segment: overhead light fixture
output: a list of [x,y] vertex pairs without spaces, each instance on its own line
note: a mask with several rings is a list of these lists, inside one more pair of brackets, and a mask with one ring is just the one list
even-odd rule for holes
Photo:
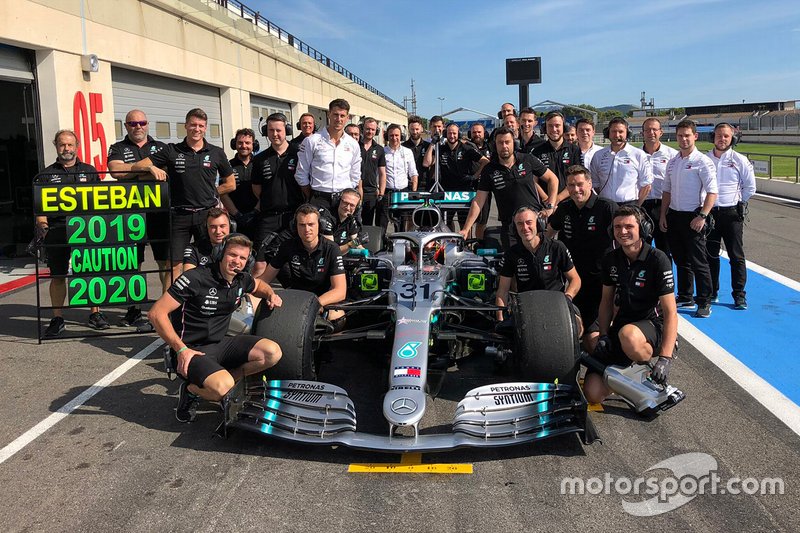
[[87,72],[99,72],[99,60],[97,55],[93,54],[86,54],[81,56],[81,67],[82,71]]

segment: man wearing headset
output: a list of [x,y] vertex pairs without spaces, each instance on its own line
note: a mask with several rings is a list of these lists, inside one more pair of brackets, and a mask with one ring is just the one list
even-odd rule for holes
[[[484,125],[480,123],[475,123],[470,126],[469,135],[469,139],[475,146],[482,155],[488,159],[492,158],[492,150],[486,138],[485,129]],[[491,192],[489,192],[487,199],[475,224],[475,229],[476,238],[483,239],[490,215],[491,201]],[[474,170],[478,169],[477,162],[474,166]],[[477,188],[477,180],[475,184]]]
[[[519,241],[506,250],[498,269],[499,278],[495,304],[501,307],[506,307],[512,279],[516,280],[518,293],[533,290],[551,290],[564,292],[570,307],[576,316],[578,325],[578,337],[582,336],[583,330],[579,309],[571,302],[581,289],[581,280],[574,265],[569,251],[563,243],[547,237],[544,232],[544,223],[536,210],[529,206],[522,206],[513,214],[513,222]],[[498,320],[503,320],[502,311],[498,311]]]
[[366,225],[376,225],[379,216],[378,212],[381,199],[386,186],[386,159],[384,149],[375,138],[378,132],[378,121],[370,116],[362,121],[361,131],[362,135],[360,144],[361,152],[361,185],[362,199],[361,222]]
[[[622,206],[613,216],[613,235],[619,247],[606,255],[602,261],[602,276],[603,290],[598,319],[599,337],[591,342],[590,350],[593,357],[603,364],[628,366],[634,363],[648,363],[655,359],[650,379],[662,385],[667,381],[677,338],[677,310],[675,302],[672,265],[664,253],[646,243],[643,237],[640,211],[632,206]],[[584,393],[590,403],[601,403],[611,392],[603,381],[602,376],[589,369],[584,380]]]
[[266,267],[266,262],[264,240],[273,235],[278,235],[289,227],[294,211],[303,201],[303,195],[295,176],[299,161],[298,146],[286,141],[287,119],[282,113],[276,113],[269,116],[266,123],[267,129],[267,136],[270,141],[270,146],[253,158],[252,191],[258,200],[254,209],[260,214],[256,234],[257,257],[253,275],[258,276]]
[[[281,243],[274,257],[270,261],[260,279],[268,284],[276,279],[284,265],[288,265],[288,275],[280,280],[284,287],[312,292],[318,297],[322,312],[325,306],[341,302],[346,298],[346,281],[343,260],[338,246],[331,240],[325,238],[320,235],[320,212],[313,204],[303,204],[297,210],[294,217],[296,236]],[[338,319],[344,317],[344,310],[330,310],[327,317],[336,327]]]
[[303,142],[303,140],[307,137],[313,134],[316,130],[315,117],[310,113],[303,113],[300,117],[296,126],[299,131],[289,143],[298,146]]
[[426,170],[423,164],[424,157],[430,142],[422,138],[424,130],[421,117],[415,116],[410,116],[408,120],[408,124],[409,140],[402,142],[402,146],[411,150],[414,156],[418,177],[418,186],[419,190],[427,190]]
[[513,213],[521,206],[532,206],[545,215],[551,215],[554,209],[545,207],[540,199],[540,188],[537,184],[537,180],[541,180],[548,191],[546,205],[550,205],[557,195],[558,179],[544,164],[532,155],[514,151],[514,135],[512,130],[502,127],[495,130],[496,156],[482,170],[475,198],[460,232],[466,239],[473,224],[478,217],[488,197],[489,192],[493,193],[501,226],[501,239],[504,250],[508,250],[514,240],[509,231]]
[[350,105],[345,99],[334,99],[329,103],[328,118],[328,126],[306,138],[299,147],[299,159],[295,179],[300,186],[305,199],[315,205],[330,210],[339,193],[346,188],[354,188],[361,191],[361,148],[353,138],[343,132],[349,118]]
[[357,190],[350,188],[342,191],[336,210],[332,212],[320,209],[320,234],[332,241],[339,247],[340,253],[345,254],[351,249],[362,248],[360,238],[362,226],[356,218],[355,213],[360,201],[360,196]]
[[565,120],[563,114],[557,111],[551,111],[545,115],[546,141],[535,148],[531,153],[540,160],[558,177],[559,185],[559,192],[556,202],[552,205],[556,205],[568,197],[569,193],[566,189],[567,169],[574,164],[581,164],[581,158],[580,149],[575,145],[566,142],[564,135]]
[[652,169],[649,158],[644,151],[628,143],[629,127],[626,121],[620,116],[611,120],[606,131],[608,137],[611,142],[610,146],[602,149],[592,157],[590,168],[594,188],[601,197],[607,198],[621,205],[636,203],[640,207],[649,194],[653,180]]
[[212,264],[207,268],[198,268],[187,271],[177,278],[168,290],[151,308],[147,316],[159,335],[171,348],[177,373],[186,380],[180,386],[176,418],[183,423],[194,421],[198,400],[220,401],[243,376],[261,372],[275,365],[281,357],[281,349],[274,341],[253,335],[226,336],[232,314],[239,306],[243,293],[251,294],[262,299],[271,308],[280,307],[281,301],[268,284],[254,278],[245,271],[252,260],[252,242],[243,234],[230,234],[214,251]]
[[712,301],[716,301],[719,291],[720,255],[721,241],[725,241],[725,248],[730,260],[732,293],[735,310],[747,310],[747,304],[745,288],[747,273],[743,244],[743,227],[747,212],[748,201],[756,191],[756,182],[752,164],[749,159],[734,150],[735,130],[730,123],[718,123],[714,130],[714,148],[706,154],[716,166],[719,194],[711,213],[715,220],[715,228],[708,234],[707,242],[708,260],[713,284]]
[[212,263],[211,257],[214,247],[220,244],[230,232],[230,219],[228,214],[220,208],[215,207],[209,210],[207,217],[207,222],[208,234],[207,239],[197,241],[186,249],[184,254],[183,273],[199,266],[206,266]]
[[253,156],[256,140],[254,131],[250,127],[237,130],[232,143],[232,148],[236,150],[236,155],[229,161],[234,173],[236,184],[235,190],[221,197],[221,201],[232,218],[237,222],[237,232],[245,234],[251,240],[255,239],[258,222],[258,213],[255,208],[258,203],[258,198],[253,192],[251,185],[251,180],[253,164]]

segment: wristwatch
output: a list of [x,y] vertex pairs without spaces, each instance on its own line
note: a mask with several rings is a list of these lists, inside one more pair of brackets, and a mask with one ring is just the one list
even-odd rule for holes
[[698,212],[697,216],[698,216],[703,219],[707,219],[708,215],[704,213],[701,211],[702,212]]
[[552,209],[554,208],[553,204],[549,203],[544,203],[543,205],[544,209]]

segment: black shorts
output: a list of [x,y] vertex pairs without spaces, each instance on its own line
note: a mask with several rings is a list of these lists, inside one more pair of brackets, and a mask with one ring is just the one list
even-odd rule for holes
[[44,239],[48,267],[51,275],[67,275],[69,268],[69,263],[71,248],[68,246],[59,246],[67,243],[66,226],[57,226],[49,229]]
[[[595,357],[595,359],[605,365],[630,366],[632,362],[623,351],[619,339],[619,332],[626,324],[612,325],[608,334],[611,340],[611,350],[607,355],[600,357]],[[654,355],[661,342],[663,325],[662,321],[644,320],[630,323],[637,327],[644,335],[648,343],[652,346]],[[587,373],[593,372],[592,369],[588,369]]]
[[154,256],[155,261],[166,261],[169,256],[169,234],[170,224],[168,211],[150,212],[146,214],[147,233],[148,241],[158,240],[158,242],[149,242]]
[[171,257],[173,264],[182,263],[185,250],[192,241],[192,237],[194,237],[194,242],[200,242],[208,239],[207,220],[208,209],[204,209],[196,212],[190,212],[178,210],[173,210],[172,215],[172,232],[170,244]]
[[194,346],[190,347],[205,354],[205,355],[193,357],[190,361],[188,369],[188,378],[189,382],[201,387],[206,379],[211,375],[221,370],[229,370],[236,369],[249,361],[249,353],[252,349],[263,337],[251,335],[238,335],[234,337],[225,337],[220,343],[208,345]]

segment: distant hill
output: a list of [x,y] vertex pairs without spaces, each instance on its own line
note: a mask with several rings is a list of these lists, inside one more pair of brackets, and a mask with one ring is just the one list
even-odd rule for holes
[[609,106],[598,108],[601,111],[618,111],[624,114],[626,114],[632,110],[639,109],[639,106],[636,106],[628,104],[622,104],[614,106]]

